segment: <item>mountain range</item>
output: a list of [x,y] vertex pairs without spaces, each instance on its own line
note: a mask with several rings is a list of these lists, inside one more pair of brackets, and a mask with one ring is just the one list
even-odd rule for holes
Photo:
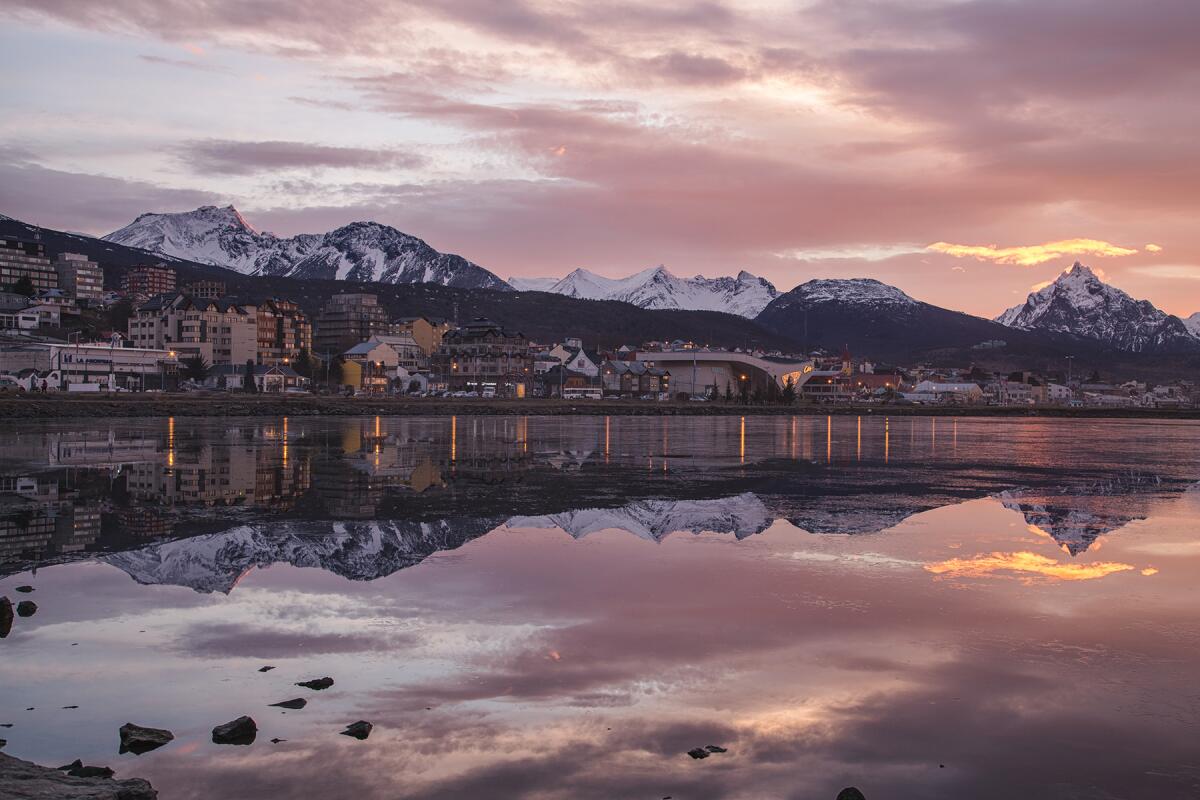
[[766,280],[741,270],[736,277],[707,278],[699,275],[689,278],[679,278],[660,265],[620,279],[607,278],[584,269],[576,269],[562,279],[512,277],[508,284],[521,291],[541,291],[586,299],[628,302],[643,308],[723,311],[754,319],[778,294],[776,288]]
[[281,276],[303,279],[317,278],[392,284],[433,283],[461,288],[509,290],[509,285],[487,270],[457,255],[440,253],[420,239],[376,222],[355,222],[321,234],[302,234],[287,238],[255,230],[234,207],[205,206],[189,212],[142,214],[128,225],[103,237],[107,241],[204,264],[226,267],[248,275]]

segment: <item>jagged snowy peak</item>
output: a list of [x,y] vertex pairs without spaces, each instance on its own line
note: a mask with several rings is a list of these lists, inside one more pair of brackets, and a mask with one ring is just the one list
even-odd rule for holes
[[1192,335],[1200,339],[1200,312],[1196,312],[1181,321]]
[[1105,283],[1088,267],[1077,262],[1052,283],[1029,295],[1025,303],[1012,307],[995,319],[1003,325],[1024,330],[1063,333],[1100,341],[1121,350],[1136,352],[1200,350],[1200,341],[1179,318],[1161,311],[1145,300],[1135,300],[1123,291]]
[[108,241],[169,256],[232,269],[247,274],[392,283],[435,283],[463,288],[510,289],[508,285],[492,273],[456,255],[439,253],[422,240],[376,222],[356,222],[322,234],[301,234],[287,239],[255,230],[234,207],[205,206],[189,212],[143,214],[127,226],[102,238]]
[[706,278],[698,275],[690,278],[679,278],[660,265],[617,280],[578,268],[560,280],[545,278],[511,278],[509,284],[520,291],[544,291],[583,299],[623,301],[648,309],[711,310],[753,318],[778,295],[777,290],[770,282],[742,270],[736,277]]
[[455,548],[498,527],[502,520],[487,518],[456,518],[430,522],[390,521],[331,523],[289,523],[281,526],[245,525],[220,534],[201,535],[101,557],[102,561],[127,572],[138,584],[186,586],[200,592],[230,592],[247,571],[277,563],[322,569],[352,580],[372,580],[416,564],[434,552]]
[[1101,536],[1119,529],[1135,521],[1149,517],[1155,504],[1175,495],[1183,488],[1176,482],[1165,483],[1159,476],[1132,474],[1115,479],[1077,487],[1064,487],[1057,491],[1016,489],[999,493],[997,497],[1006,508],[1021,513],[1027,524],[1048,535],[1074,555],[1084,552]]
[[626,531],[646,540],[658,542],[675,532],[704,532],[733,533],[739,539],[761,532],[769,526],[774,518],[759,498],[751,492],[730,497],[707,500],[646,500],[611,509],[593,508],[539,516],[510,518],[506,525],[511,528],[559,528],[577,539],[597,531],[608,530]]

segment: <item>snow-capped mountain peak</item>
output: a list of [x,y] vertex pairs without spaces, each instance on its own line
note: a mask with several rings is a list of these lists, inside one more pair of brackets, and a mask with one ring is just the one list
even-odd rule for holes
[[1156,308],[1149,301],[1133,299],[1125,292],[1104,282],[1094,271],[1077,261],[1051,283],[1029,295],[1025,302],[1007,310],[995,320],[1009,327],[1026,330],[1062,333],[1100,341],[1122,350],[1133,352],[1156,351],[1200,351],[1200,341],[1183,321]]
[[1182,320],[1185,326],[1193,336],[1200,338],[1200,312],[1195,312]]
[[879,306],[915,306],[918,302],[898,288],[874,279],[861,278],[857,279],[816,279],[807,281],[792,291],[810,303],[832,302]]
[[736,314],[753,318],[778,294],[774,286],[767,281],[743,270],[735,277],[708,278],[699,275],[689,278],[679,278],[662,265],[658,265],[622,278],[609,278],[579,267],[561,279],[535,278],[511,278],[510,285],[521,291],[543,291],[585,299],[622,301],[650,309],[710,310]]
[[288,239],[254,229],[235,207],[204,206],[189,212],[141,214],[129,225],[102,238],[108,241],[190,261],[230,268],[246,274],[314,278],[333,278],[365,282],[404,283],[429,282],[464,288],[510,289],[509,285],[485,269],[459,256],[440,253],[418,238],[376,222],[354,222],[323,234],[299,234]]

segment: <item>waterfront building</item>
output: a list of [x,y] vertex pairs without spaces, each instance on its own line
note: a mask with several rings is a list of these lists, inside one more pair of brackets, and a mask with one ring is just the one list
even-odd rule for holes
[[531,387],[533,364],[529,340],[523,334],[506,330],[501,326],[485,318],[477,318],[466,325],[447,332],[431,361],[431,369],[436,383],[451,391],[473,391],[485,396],[513,397],[524,398]]
[[178,354],[166,349],[122,347],[119,336],[109,343],[62,343],[28,342],[0,344],[0,374],[21,376],[22,386],[28,390],[40,388],[43,380],[49,389],[75,391],[86,386],[94,391],[111,390],[138,390],[172,385],[178,371]]
[[226,301],[201,301],[182,294],[168,295],[164,293],[137,307],[129,322],[129,336],[135,346],[176,351],[181,360],[198,355],[211,365],[232,364],[243,365],[248,361],[256,361],[258,353],[258,329],[257,310],[255,306],[242,306]]
[[104,274],[98,263],[90,260],[87,256],[73,253],[59,253],[54,260],[53,265],[58,278],[59,288],[65,292],[67,296],[74,300],[86,303],[100,303],[104,293]]

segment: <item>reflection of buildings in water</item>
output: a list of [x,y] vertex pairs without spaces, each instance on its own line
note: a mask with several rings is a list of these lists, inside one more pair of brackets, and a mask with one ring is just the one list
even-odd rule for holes
[[234,444],[227,446],[205,444],[195,448],[173,448],[169,463],[135,463],[125,469],[127,490],[136,500],[169,505],[242,506],[286,506],[308,489],[311,480],[309,462],[306,457],[292,457],[286,465],[281,462],[278,451],[249,444]]
[[118,434],[111,429],[106,431],[74,431],[69,433],[55,434],[47,437],[47,464],[53,466],[118,466],[131,463],[162,461],[160,437],[140,434]]
[[[0,519],[0,563],[22,559],[40,559],[68,553],[77,553],[89,548],[100,538],[100,505],[75,504],[71,501],[59,500],[59,486],[57,480],[42,480],[32,477],[0,480],[0,503],[11,506],[12,511]],[[8,491],[7,486],[17,487],[21,491]]]
[[146,539],[169,535],[174,530],[175,524],[174,520],[157,512],[154,506],[131,505],[117,510],[115,514],[120,525],[121,531],[131,538]]

